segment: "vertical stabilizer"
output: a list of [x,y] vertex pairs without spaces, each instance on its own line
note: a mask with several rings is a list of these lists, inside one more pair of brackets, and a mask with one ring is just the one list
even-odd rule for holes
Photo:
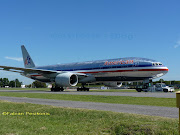
[[23,58],[25,68],[34,68],[35,66],[35,65],[32,59],[26,49],[24,45],[21,46]]

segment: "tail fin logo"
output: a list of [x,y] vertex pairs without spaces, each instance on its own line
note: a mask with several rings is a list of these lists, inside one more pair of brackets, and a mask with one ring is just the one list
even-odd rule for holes
[[25,61],[25,65],[30,65],[31,63],[31,59],[28,55]]

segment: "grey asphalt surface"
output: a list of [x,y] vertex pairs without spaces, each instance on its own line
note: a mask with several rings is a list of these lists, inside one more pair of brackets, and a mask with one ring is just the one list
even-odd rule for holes
[[87,109],[100,110],[116,112],[130,113],[137,114],[149,115],[153,116],[157,116],[173,118],[178,118],[178,109],[174,107],[161,107],[153,106],[135,105],[116,104],[106,103],[101,103],[87,102],[73,101],[55,100],[46,99],[28,98],[10,97],[8,97],[0,96],[0,100],[4,100],[14,102],[20,102],[38,104],[45,105],[49,105],[61,107],[81,108]]
[[63,92],[56,92],[46,91],[30,90],[0,90],[0,92],[13,92],[28,93],[39,93],[60,94],[64,94],[79,95],[96,95],[111,96],[125,96],[140,97],[150,97],[165,98],[176,98],[176,96],[175,92],[173,93],[156,92],[138,92],[140,93],[136,92],[83,92],[71,91],[65,92],[67,91]]

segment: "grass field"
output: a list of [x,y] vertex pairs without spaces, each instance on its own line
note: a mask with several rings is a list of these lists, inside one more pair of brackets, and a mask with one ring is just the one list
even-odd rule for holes
[[48,99],[65,100],[75,101],[92,102],[110,103],[120,104],[124,104],[141,105],[157,106],[172,107],[176,107],[176,99],[174,98],[164,98],[146,97],[139,97],[121,96],[112,96],[88,95],[78,95],[60,94],[56,94],[32,93],[25,93],[7,92],[0,92],[0,96],[20,97],[35,98]]
[[[60,108],[51,106],[41,105],[37,105],[25,103],[15,103],[0,101],[0,135],[36,135],[34,134],[42,135],[65,135],[69,134],[80,135],[87,135],[91,134],[94,135],[105,134],[110,135],[108,134],[115,135],[178,135],[178,119],[164,118],[151,116],[147,116],[131,114],[117,113],[101,111],[88,110],[78,109]],[[27,112],[34,113],[47,113],[51,115],[41,115],[43,116],[35,115],[26,115],[26,111]],[[12,114],[13,112],[18,113],[25,114],[25,115],[4,115],[8,113],[2,113],[4,112],[8,112]]]

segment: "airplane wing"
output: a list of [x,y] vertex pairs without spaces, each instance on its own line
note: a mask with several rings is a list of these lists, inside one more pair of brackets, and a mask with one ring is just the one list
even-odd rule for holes
[[11,71],[12,72],[25,73],[23,72],[30,73],[38,73],[43,74],[41,73],[48,74],[55,73],[59,73],[62,71],[58,72],[60,71],[45,70],[40,69],[28,68],[22,68],[16,67],[4,66],[0,66],[0,70]]
[[[58,74],[67,72],[69,71],[61,71],[47,70],[41,69],[27,68],[12,67],[8,66],[0,66],[0,70],[8,71],[12,72],[23,73],[31,73],[46,74],[44,75],[56,73]],[[76,75],[81,76],[87,77],[89,75],[80,73],[75,73]]]

